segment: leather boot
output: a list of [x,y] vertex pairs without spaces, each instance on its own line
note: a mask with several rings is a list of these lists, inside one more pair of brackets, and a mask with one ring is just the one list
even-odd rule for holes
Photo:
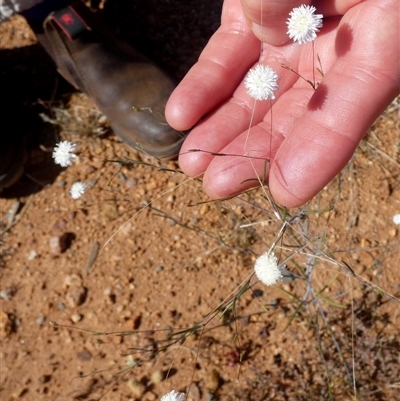
[[154,156],[171,158],[177,156],[185,135],[172,129],[165,121],[164,116],[165,105],[175,86],[172,80],[158,67],[134,49],[118,40],[82,2],[78,1],[61,10],[51,13],[42,24],[35,24],[28,20],[40,42],[56,63],[58,70],[67,81],[93,99],[101,111],[109,118],[111,126],[116,134],[130,146]]

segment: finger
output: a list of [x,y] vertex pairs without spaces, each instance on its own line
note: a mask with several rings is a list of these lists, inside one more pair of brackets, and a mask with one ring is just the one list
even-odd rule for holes
[[279,1],[273,0],[241,0],[244,15],[249,26],[257,37],[263,42],[273,45],[280,45],[288,41],[286,20],[288,20],[290,11],[294,8],[303,4],[316,6],[316,14],[323,14],[325,18],[328,17],[344,15],[348,10],[363,0],[319,0],[315,1],[309,0],[283,0]]
[[194,126],[201,118],[226,99],[230,97],[251,65],[259,58],[260,44],[246,25],[240,6],[239,0],[228,0],[224,6],[223,13],[222,25],[210,40],[199,59],[172,94],[166,106],[166,117],[169,124],[177,130],[186,130]]

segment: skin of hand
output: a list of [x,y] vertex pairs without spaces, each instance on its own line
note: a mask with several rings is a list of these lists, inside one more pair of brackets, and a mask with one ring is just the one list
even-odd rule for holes
[[[321,1],[225,0],[222,12],[221,26],[210,40],[195,64],[170,97],[166,110],[167,122],[177,130],[187,130],[194,127],[184,143],[179,158],[180,167],[189,176],[203,176],[204,190],[214,199],[225,198],[239,193],[257,184],[254,178],[267,176],[271,193],[276,202],[289,207],[300,206],[309,200],[337,175],[350,159],[368,128],[400,91],[400,61],[399,0],[329,0]],[[314,42],[301,45],[292,42],[287,36],[286,20],[290,11],[301,4],[315,5],[317,14],[324,14],[324,23]],[[255,101],[245,91],[243,80],[248,70],[258,62],[271,67],[279,74],[279,88],[273,101]],[[293,72],[283,68],[282,63],[290,67],[302,77],[318,84],[315,92],[306,81]],[[321,67],[324,74],[323,78],[316,69]],[[319,66],[317,54],[321,61]]]

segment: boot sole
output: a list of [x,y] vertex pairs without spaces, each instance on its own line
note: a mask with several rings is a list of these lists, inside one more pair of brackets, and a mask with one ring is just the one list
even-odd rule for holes
[[160,158],[168,160],[173,160],[178,158],[181,147],[184,141],[186,136],[183,135],[181,139],[173,144],[163,148],[154,149],[142,147],[138,142],[132,141],[131,137],[125,135],[121,132],[111,123],[110,125],[114,133],[125,143],[136,150],[143,153],[147,154],[156,158]]

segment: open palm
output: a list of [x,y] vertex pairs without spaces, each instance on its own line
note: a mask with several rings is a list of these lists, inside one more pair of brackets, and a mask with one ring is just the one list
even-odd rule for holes
[[[212,198],[222,198],[239,193],[256,184],[251,178],[264,175],[266,165],[270,190],[276,201],[290,207],[303,204],[322,189],[347,163],[368,128],[395,96],[400,92],[399,49],[399,0],[325,1],[316,12],[324,14],[324,25],[314,43],[300,45],[287,40],[285,21],[291,8],[298,5],[298,1],[288,0],[277,7],[275,2],[263,0],[263,8],[259,9],[259,0],[225,0],[221,26],[211,39],[197,62],[173,93],[167,105],[166,116],[170,125],[179,130],[186,130],[194,127],[182,147],[179,161],[182,169],[189,176],[203,175],[204,188]],[[245,91],[243,79],[249,69],[257,62],[270,66],[279,74],[279,88],[274,101],[255,101]],[[254,24],[251,31],[245,19],[243,11]],[[304,79],[317,83],[316,91]],[[282,63],[291,68],[302,76],[282,67]],[[323,78],[316,69],[323,67]],[[254,35],[253,31],[262,39],[264,44]],[[216,152],[225,156],[215,156]]]

